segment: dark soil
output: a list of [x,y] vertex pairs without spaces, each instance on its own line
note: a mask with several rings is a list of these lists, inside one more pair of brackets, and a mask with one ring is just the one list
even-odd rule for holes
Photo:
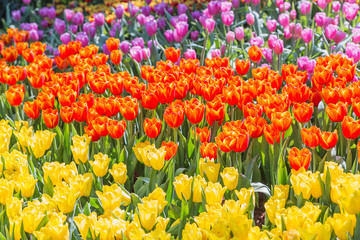
[[264,223],[265,219],[265,210],[264,205],[267,199],[266,195],[262,193],[258,193],[258,204],[256,204],[254,212],[254,217],[255,225],[261,228]]

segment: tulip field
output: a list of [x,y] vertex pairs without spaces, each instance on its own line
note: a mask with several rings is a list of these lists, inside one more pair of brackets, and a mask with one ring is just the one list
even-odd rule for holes
[[21,0],[5,1],[0,29],[0,240],[74,240],[151,239],[222,240],[360,240],[360,92],[359,69],[360,51],[360,17],[358,0],[229,0],[147,0],[143,1],[97,0],[57,0],[49,1]]

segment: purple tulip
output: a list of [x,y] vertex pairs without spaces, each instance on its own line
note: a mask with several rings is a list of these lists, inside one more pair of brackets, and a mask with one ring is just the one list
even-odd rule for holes
[[93,39],[95,35],[96,31],[96,28],[94,22],[91,23],[87,22],[85,23],[84,23],[83,27],[83,31],[87,33],[90,38]]
[[69,30],[74,34],[76,34],[78,26],[76,25],[69,25]]
[[255,21],[254,15],[250,12],[251,13],[246,14],[246,20],[248,25],[253,25]]
[[76,41],[80,41],[82,46],[83,47],[87,46],[89,42],[89,40],[88,35],[84,32],[79,32],[76,37]]
[[277,40],[273,43],[274,48],[273,46],[273,49],[276,55],[279,55],[283,53],[284,45],[283,40],[279,39]]
[[106,43],[105,42],[102,46],[103,53],[107,55],[110,55],[111,52],[108,50]]
[[41,17],[44,18],[46,17],[48,10],[48,8],[46,7],[42,8],[40,8],[38,12]]
[[146,4],[149,5],[151,5],[149,4],[153,1],[151,0],[145,0]]
[[151,21],[147,21],[145,24],[145,27],[147,32],[150,37],[154,35],[155,35],[155,34],[157,30],[157,26],[158,28],[156,20],[149,20]]
[[255,46],[262,47],[264,43],[264,42],[263,38],[259,37],[254,37],[250,39],[250,45]]
[[124,41],[120,43],[119,46],[121,50],[124,54],[127,54],[129,51],[130,47],[130,43],[128,41]]
[[276,30],[277,24],[277,22],[274,18],[273,20],[269,19],[270,20],[267,20],[266,24],[268,29],[270,32],[274,32]]
[[240,3],[240,1],[238,0],[232,0],[232,5],[234,9],[237,9],[239,7]]
[[330,40],[334,40],[336,36],[337,32],[337,26],[333,25],[334,24],[330,24],[326,26],[325,29],[325,34],[326,38],[328,38]]
[[20,10],[16,10],[11,12],[12,18],[16,21],[20,21],[21,19],[21,11]]
[[310,14],[311,6],[311,2],[309,1],[303,1],[302,3],[301,1],[301,5],[300,9],[301,7],[301,12],[303,15],[307,15]]
[[317,27],[324,27],[326,22],[326,14],[323,12],[319,12],[317,13],[316,13],[314,18],[316,23]]
[[199,35],[199,31],[196,30],[196,31],[191,32],[190,35],[191,39],[194,41],[196,41],[197,40]]
[[279,8],[279,12],[283,12],[288,11],[288,10],[291,6],[292,5],[288,2],[284,2],[283,4],[280,4]]
[[120,19],[123,17],[124,11],[124,7],[123,9],[122,5],[119,4],[116,8],[115,11],[116,18]]
[[208,10],[210,15],[212,15],[212,16],[217,14],[220,13],[221,9],[221,3],[218,1],[210,1],[208,4]]
[[23,2],[25,5],[29,5],[31,2],[31,0],[23,0]]
[[343,11],[345,14],[345,18],[349,21],[350,21],[354,20],[357,15],[359,9],[359,5],[355,3],[352,4],[348,2],[345,2],[343,5]]
[[39,37],[39,41],[41,41],[43,39],[44,33],[42,30],[38,30],[37,32]]
[[221,52],[221,56],[225,56],[226,50],[226,45],[225,44],[221,45],[221,49],[220,47]]
[[230,43],[234,41],[235,37],[235,33],[233,31],[229,31],[226,35],[226,39],[228,43]]
[[211,18],[207,18],[205,21],[205,27],[204,25],[205,30],[209,33],[212,33],[214,29],[215,25],[215,21]]
[[318,6],[322,9],[325,9],[328,3],[327,0],[317,0],[317,2]]
[[295,39],[297,39],[301,37],[302,29],[302,27],[300,23],[299,23],[295,24],[295,25],[293,33]]
[[26,6],[22,6],[20,9],[21,13],[25,13],[25,12],[27,8]]
[[260,0],[252,0],[253,5],[255,6],[259,4],[260,2]]
[[166,25],[166,22],[164,18],[163,17],[159,17],[157,21],[158,21],[158,26],[161,30],[165,29]]
[[163,2],[161,3],[160,3],[154,6],[154,10],[158,15],[163,16],[165,14],[165,10],[167,6],[167,4]]
[[297,14],[296,10],[291,10],[290,13],[290,18],[291,20],[295,20],[297,15]]
[[65,18],[67,22],[70,22],[71,21],[74,14],[73,10],[69,9],[65,9],[64,12]]
[[100,12],[98,13],[93,14],[93,16],[95,24],[96,27],[100,27],[104,25],[105,19],[105,17],[103,13]]
[[308,65],[309,58],[306,56],[301,56],[303,57],[300,57],[297,59],[297,63],[299,68],[301,71],[305,71],[306,69],[307,63]]
[[142,48],[138,46],[135,46],[130,49],[130,55],[132,59],[139,63],[143,60],[142,49]]
[[62,20],[58,18],[57,17],[54,23],[54,28],[59,35],[60,35],[65,32],[66,28],[66,25],[65,21]]
[[242,27],[237,27],[235,30],[235,36],[238,41],[240,41],[244,39],[244,28]]
[[84,17],[82,12],[76,12],[73,16],[72,21],[75,25],[79,25],[78,26],[83,24],[84,20]]
[[222,20],[223,22],[226,26],[230,26],[233,23],[234,19],[234,12],[232,11],[229,11],[221,13]]
[[188,18],[186,14],[181,14],[180,16],[179,14],[178,20],[184,22],[188,22]]
[[141,14],[138,14],[136,18],[139,23],[141,26],[145,25],[145,17],[146,19],[145,15]]
[[194,20],[199,20],[199,19],[201,15],[202,14],[198,11],[194,11],[190,13],[192,14],[191,15]]
[[71,40],[71,35],[68,33],[64,33],[60,36],[60,40],[61,40],[63,44],[68,44]]
[[277,7],[281,7],[279,6],[284,3],[284,0],[276,0],[275,2]]
[[278,20],[281,26],[286,27],[289,25],[290,19],[288,14],[284,13],[283,13],[279,15]]
[[211,55],[212,58],[220,57],[221,55],[221,53],[219,49],[214,49],[216,50],[212,50]]
[[196,51],[192,49],[187,49],[186,53],[185,51],[184,54],[185,59],[194,59],[198,58],[196,56]]
[[33,41],[39,41],[40,38],[39,37],[38,31],[33,29],[32,30],[31,29],[29,33],[30,37],[30,40]]
[[232,4],[231,2],[221,2],[221,12],[227,12],[231,10]]
[[55,19],[56,17],[56,11],[54,7],[50,7],[49,9],[48,7],[47,16],[49,19]]
[[341,3],[338,1],[333,1],[332,4],[332,8],[335,13],[339,12],[339,11],[341,7]]
[[313,33],[312,29],[308,28],[304,29],[303,29],[301,33],[301,36],[305,43],[308,43],[306,44],[310,43],[313,37]]
[[185,14],[186,14],[186,13],[188,9],[188,7],[184,4],[178,4],[177,9],[178,15]]
[[262,50],[262,54],[263,54],[267,62],[271,64],[272,62],[272,49],[267,48],[263,48]]
[[185,22],[179,21],[181,22],[177,22],[175,26],[175,30],[176,34],[182,38],[184,38],[188,32],[188,27],[189,25]]
[[171,15],[175,14],[174,13],[174,9],[170,6],[169,5],[166,9],[167,12]]
[[157,41],[149,40],[147,43],[148,48],[151,49],[153,44],[154,44],[155,48],[157,48],[158,44],[157,45]]
[[346,33],[342,31],[338,31],[337,30],[336,35],[334,39],[334,41],[337,45],[339,43],[346,38]]
[[140,48],[144,48],[145,44],[143,38],[139,37],[138,38],[134,38],[131,42],[131,44],[134,48],[134,46],[139,46]]
[[43,19],[41,22],[41,27],[44,29],[48,28],[49,24],[47,19]]
[[131,4],[132,5],[130,9],[130,13],[131,17],[134,17],[140,9],[140,8],[136,6]]

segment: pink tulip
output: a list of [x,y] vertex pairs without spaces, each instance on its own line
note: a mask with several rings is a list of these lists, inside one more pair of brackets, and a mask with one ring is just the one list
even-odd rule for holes
[[273,20],[269,19],[270,20],[267,20],[266,24],[268,29],[270,32],[274,32],[276,30],[277,24],[277,22],[274,18]]
[[313,36],[313,32],[312,29],[306,28],[307,29],[303,29],[301,33],[301,36],[305,43],[307,43],[307,44],[311,42]]

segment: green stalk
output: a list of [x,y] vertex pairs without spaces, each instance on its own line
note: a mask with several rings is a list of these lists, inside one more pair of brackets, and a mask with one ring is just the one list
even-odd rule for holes
[[201,66],[204,66],[205,54],[206,45],[209,34],[207,30],[205,31],[206,33],[204,41],[203,48],[201,54],[201,58],[200,62]]
[[316,153],[315,148],[311,148],[312,154],[313,155],[312,158],[312,169],[315,174],[317,168],[316,167],[317,163],[316,162]]
[[347,139],[347,153],[346,166],[346,170],[348,173],[351,169],[352,165],[352,159],[351,144],[351,139]]

